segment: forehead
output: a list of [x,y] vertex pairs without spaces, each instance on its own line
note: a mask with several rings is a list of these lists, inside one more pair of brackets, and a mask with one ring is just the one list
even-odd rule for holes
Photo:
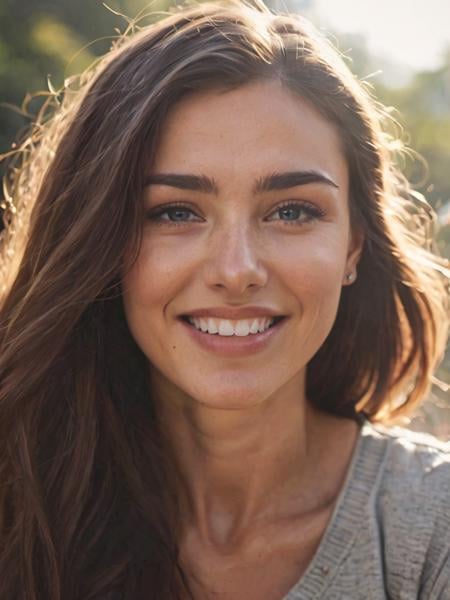
[[219,181],[261,175],[271,171],[304,170],[318,170],[338,181],[340,185],[347,184],[347,166],[337,129],[329,122],[309,103],[283,86],[278,81],[260,81],[231,90],[215,90],[193,94],[181,100],[170,112],[164,124],[152,171],[201,172],[205,174],[213,174]]

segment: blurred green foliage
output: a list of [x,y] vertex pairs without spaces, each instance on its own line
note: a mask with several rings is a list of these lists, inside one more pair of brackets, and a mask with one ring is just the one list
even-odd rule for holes
[[[0,152],[6,151],[20,128],[26,125],[26,119],[11,110],[7,105],[20,106],[26,94],[48,89],[48,78],[55,89],[60,87],[67,76],[81,71],[91,63],[94,58],[107,50],[118,31],[126,28],[126,20],[117,12],[132,18],[142,12],[157,14],[167,9],[172,2],[168,0],[157,0],[150,3],[146,0],[92,0],[79,3],[67,0],[0,0]],[[434,206],[438,208],[450,201],[450,78],[450,47],[447,57],[435,71],[418,73],[403,87],[388,87],[379,76],[370,79],[376,95],[383,103],[398,108],[400,121],[410,135],[410,145],[427,160],[430,172],[427,179],[420,186]],[[342,36],[337,40],[339,45],[351,58],[353,70],[363,79],[381,67],[367,49],[361,36]]]
[[[340,49],[351,58],[350,68],[361,78],[371,83],[375,97],[387,107],[403,129],[402,139],[414,152],[401,166],[403,171],[416,189],[425,195],[428,200],[440,215],[441,227],[438,238],[441,253],[450,259],[450,44],[441,63],[434,70],[414,73],[403,85],[388,85],[380,72],[384,65],[369,53],[362,37],[358,35],[340,36],[338,40]],[[390,74],[389,80],[404,79],[397,65],[397,70]],[[393,66],[388,64],[387,70]]]
[[[110,10],[104,6],[101,0],[19,0],[0,0],[0,154],[8,151],[12,143],[31,121],[20,108],[26,95],[49,89],[49,85],[56,89],[61,87],[66,77],[80,72],[90,64],[95,57],[107,51],[118,32],[126,30],[127,20],[118,13],[134,18],[141,11],[145,16],[143,23],[147,23],[156,18],[173,3],[169,0],[155,0],[150,4],[145,0],[105,0]],[[382,67],[376,57],[371,56],[361,35],[339,36],[336,41],[341,51],[350,58],[352,70],[361,78],[369,82],[375,95],[383,104],[398,109],[392,113],[404,129],[403,136],[409,146],[422,156],[426,161],[408,159],[403,166],[406,174],[440,214],[442,225],[438,239],[441,252],[450,259],[450,48],[442,63],[433,71],[419,72],[402,85],[386,84],[386,79],[375,73]],[[450,356],[444,364],[441,374],[445,381],[450,381]],[[315,2],[295,0],[308,13]],[[32,112],[38,108],[40,100],[38,96],[29,103],[28,109]],[[4,167],[0,164],[0,176]],[[276,5],[277,0],[272,0],[272,5]],[[294,1],[288,5],[293,8]]]
[[[127,22],[118,12],[131,18],[141,13],[155,13],[143,21],[148,22],[170,6],[171,0],[106,0],[86,0],[79,3],[68,0],[0,0],[0,153],[7,151],[20,130],[28,124],[27,118],[11,107],[20,107],[27,93],[48,90],[49,84],[58,90],[66,77],[81,71],[91,63],[94,58],[107,50],[118,32],[125,29]],[[417,73],[405,86],[388,86],[379,75],[369,78],[376,96],[382,103],[398,108],[396,116],[409,136],[408,144],[426,160],[429,172],[425,178],[423,162],[411,161],[406,166],[407,173],[435,207],[443,212],[450,199],[450,46],[447,57],[435,71]],[[351,67],[360,77],[365,78],[380,69],[379,61],[369,53],[361,36],[340,36],[337,41],[341,50],[351,58]],[[315,2],[296,1],[309,13]]]

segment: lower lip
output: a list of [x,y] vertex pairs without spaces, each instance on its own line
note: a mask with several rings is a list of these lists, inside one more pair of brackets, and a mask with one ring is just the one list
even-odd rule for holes
[[210,334],[202,332],[182,319],[180,320],[193,340],[206,350],[224,356],[243,356],[262,351],[277,334],[287,320],[287,318],[283,318],[271,327],[263,332],[246,336],[223,336],[216,334]]

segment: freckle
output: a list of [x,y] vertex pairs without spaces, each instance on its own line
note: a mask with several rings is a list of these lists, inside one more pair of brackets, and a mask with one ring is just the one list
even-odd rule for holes
[[173,350],[176,350],[176,346],[174,346],[176,345],[172,346]]

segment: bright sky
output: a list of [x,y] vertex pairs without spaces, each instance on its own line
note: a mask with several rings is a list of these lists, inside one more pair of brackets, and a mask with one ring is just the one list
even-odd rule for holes
[[450,48],[450,0],[315,0],[314,6],[325,28],[327,24],[338,31],[363,33],[367,38],[369,49],[377,54],[405,64],[417,70],[434,68],[439,66],[444,47]]

